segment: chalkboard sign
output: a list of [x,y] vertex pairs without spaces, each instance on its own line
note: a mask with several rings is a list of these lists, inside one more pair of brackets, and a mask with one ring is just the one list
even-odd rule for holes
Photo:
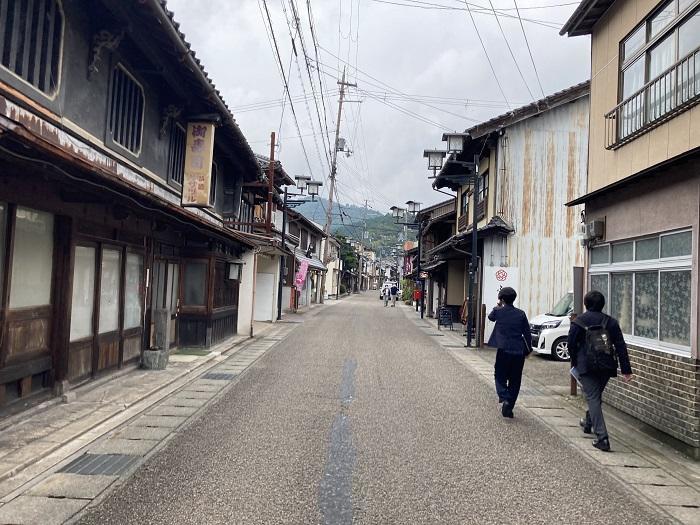
[[451,331],[453,328],[453,317],[451,309],[445,307],[441,307],[438,312],[438,330],[441,325],[444,326],[449,326]]

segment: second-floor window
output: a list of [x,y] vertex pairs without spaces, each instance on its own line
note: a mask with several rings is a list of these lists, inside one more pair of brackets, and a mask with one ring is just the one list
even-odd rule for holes
[[468,203],[469,199],[468,194],[468,190],[464,190],[461,195],[460,202],[460,215],[466,215],[468,211]]
[[488,195],[488,171],[480,177],[479,185],[480,183],[477,201],[479,204],[483,202],[487,199]]
[[629,136],[700,94],[700,11],[697,0],[673,0],[664,4],[636,28],[620,45],[620,81],[619,100],[623,102],[619,133],[620,139]]
[[177,123],[173,122],[171,126],[169,142],[168,157],[168,181],[178,186],[182,186],[184,174],[184,165],[186,141],[186,131],[184,127]]
[[52,96],[58,88],[63,28],[63,16],[60,6],[56,0],[36,0],[32,3],[24,0],[2,0],[0,4],[0,62],[2,66],[47,95]]
[[120,64],[113,69],[110,88],[109,125],[109,130],[112,140],[135,155],[139,154],[141,147],[144,109],[145,103],[143,89],[136,81]]
[[218,166],[216,162],[212,162],[211,174],[210,189],[209,202],[212,207],[215,205],[216,199],[216,188],[218,176]]

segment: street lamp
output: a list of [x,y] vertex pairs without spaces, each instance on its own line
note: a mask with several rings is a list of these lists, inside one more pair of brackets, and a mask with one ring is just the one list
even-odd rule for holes
[[[320,182],[313,181],[311,177],[302,175],[295,176],[298,193],[290,193],[285,185],[284,191],[283,210],[281,241],[283,251],[286,245],[287,210],[298,206],[309,200],[305,199],[297,199],[289,200],[288,196],[297,197],[301,197],[305,195],[305,190],[308,190],[308,195],[311,196],[311,200],[314,201],[319,192],[319,187],[323,184]],[[282,302],[283,282],[285,278],[285,263],[280,263],[280,275],[278,284],[277,307],[277,320],[282,320]]]
[[476,316],[475,303],[476,273],[478,268],[477,247],[477,200],[479,192],[479,155],[475,154],[472,162],[460,161],[455,157],[465,152],[466,138],[470,135],[463,133],[446,133],[442,135],[442,140],[447,143],[447,151],[431,150],[425,150],[424,157],[428,157],[428,169],[433,171],[433,179],[436,171],[442,167],[443,159],[449,152],[447,164],[456,165],[465,169],[466,173],[455,175],[444,175],[451,180],[455,183],[468,184],[474,186],[472,211],[473,213],[471,239],[471,260],[469,268],[467,328],[467,347],[471,346],[472,333],[475,329],[473,316]]
[[312,197],[312,201],[315,201],[315,197],[318,196],[320,187],[324,184],[323,183],[319,181],[307,181],[306,183],[306,187],[309,195]]
[[[418,243],[417,272],[420,285],[420,301],[416,304],[416,309],[420,308],[421,320],[424,316],[424,290],[425,286],[424,279],[421,278],[421,241],[423,225],[423,221],[418,221],[418,215],[420,211],[421,202],[410,200],[406,202],[407,209],[394,206],[390,208],[396,224],[400,224],[412,229],[418,229]],[[401,220],[407,218],[411,219],[409,221]]]

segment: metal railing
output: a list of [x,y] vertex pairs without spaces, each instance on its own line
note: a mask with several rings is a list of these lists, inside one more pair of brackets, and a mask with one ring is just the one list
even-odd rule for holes
[[605,115],[606,129],[606,149],[615,149],[645,133],[700,102],[700,48],[698,48],[661,74],[647,83],[642,88],[620,103],[612,110]]

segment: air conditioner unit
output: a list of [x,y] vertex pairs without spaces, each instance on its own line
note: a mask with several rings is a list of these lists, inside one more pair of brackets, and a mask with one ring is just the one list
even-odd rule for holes
[[586,237],[589,239],[603,239],[605,234],[605,221],[602,219],[596,219],[590,221],[586,223],[587,229]]

